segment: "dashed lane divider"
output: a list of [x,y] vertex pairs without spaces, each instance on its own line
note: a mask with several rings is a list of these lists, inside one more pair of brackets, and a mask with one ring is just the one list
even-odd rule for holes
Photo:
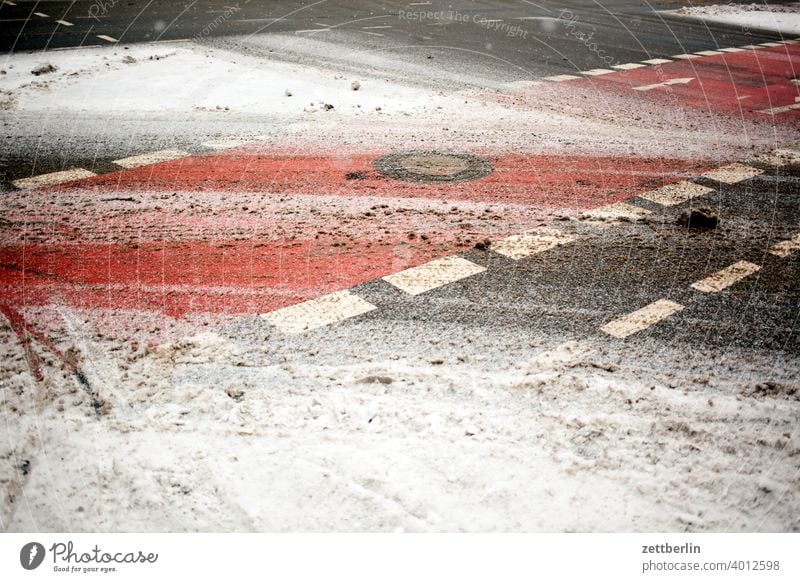
[[[262,315],[269,322],[285,334],[296,334],[343,321],[378,308],[347,289]],[[486,271],[485,268],[457,255],[452,255],[383,277],[383,280],[411,296],[416,296]],[[574,236],[549,227],[541,227],[518,235],[514,235],[492,242],[489,246],[490,250],[513,260],[519,260],[577,240]],[[600,327],[600,331],[615,338],[624,339],[657,324],[686,307],[665,297],[628,314],[617,317]],[[709,194],[716,190],[687,180],[640,194],[636,197],[668,207]],[[717,293],[758,272],[761,267],[746,261],[740,261],[690,285],[696,290],[705,293]],[[764,173],[761,169],[744,164],[736,163],[723,166],[698,176],[726,184],[735,184]],[[626,202],[618,202],[582,214],[582,219],[614,219],[625,218],[636,221],[652,212]],[[800,249],[800,233],[791,238],[777,243],[767,251],[778,257],[786,257]],[[761,162],[766,159],[779,160],[781,165],[794,161],[800,161],[800,150],[777,150],[755,159]]]
[[[775,42],[767,42],[755,45],[746,45],[739,47],[720,48],[716,50],[706,50],[674,55],[670,58],[656,58],[615,65],[608,69],[600,68],[578,71],[574,74],[562,74],[546,77],[542,80],[553,82],[564,82],[589,77],[601,76],[619,71],[627,71],[650,66],[658,66],[680,60],[686,60],[719,55],[727,53],[735,53],[794,44],[800,44],[800,38]],[[789,106],[793,108],[800,108],[800,104],[796,106]]]

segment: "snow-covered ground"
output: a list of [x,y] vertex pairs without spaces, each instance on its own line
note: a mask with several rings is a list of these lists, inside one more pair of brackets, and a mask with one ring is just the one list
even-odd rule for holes
[[[34,458],[24,490],[11,490],[17,501],[1,513],[6,530],[201,531],[780,531],[799,529],[797,476],[790,460],[800,452],[797,436],[798,406],[792,396],[747,394],[741,388],[759,380],[769,365],[796,373],[789,363],[698,352],[687,367],[684,352],[646,344],[634,353],[614,353],[585,341],[531,346],[531,336],[505,333],[501,339],[454,325],[384,326],[369,323],[331,330],[318,340],[267,338],[258,343],[259,326],[202,334],[153,349],[112,346],[84,335],[88,376],[109,408],[96,419],[76,382],[56,374],[38,386],[25,374],[22,354],[6,329],[2,329],[4,360],[3,407],[11,454]],[[458,355],[439,366],[417,350],[420,337],[429,353],[443,353],[442,344],[458,343]]]
[[689,6],[670,12],[673,14],[695,18],[712,23],[720,23],[740,26],[743,30],[766,31],[779,33],[785,35],[800,35],[800,1],[782,4],[765,4],[761,3],[743,4],[722,4],[707,6]]
[[[307,64],[288,63],[277,57],[283,47],[311,56],[327,53],[343,60],[354,51],[344,51],[333,43],[271,34],[268,41],[247,40],[263,49],[261,53],[237,53],[227,49],[185,42],[106,47],[13,55],[0,66],[0,111],[17,150],[30,150],[30,157],[59,156],[59,151],[81,152],[88,158],[125,155],[174,146],[172,139],[205,136],[196,143],[211,143],[233,137],[256,136],[280,147],[302,151],[309,147],[336,152],[373,152],[383,147],[484,149],[488,152],[564,152],[594,154],[659,156],[674,159],[696,159],[710,155],[724,159],[740,158],[789,139],[791,132],[764,126],[742,129],[741,120],[710,117],[707,112],[676,107],[666,119],[658,109],[646,108],[634,97],[607,95],[600,101],[592,86],[533,82],[500,88],[496,81],[475,72],[471,85],[461,84],[457,77],[447,79],[448,91],[442,85],[454,63],[435,62],[424,72],[399,60],[373,57],[362,62],[359,74]],[[405,66],[415,85],[392,79],[403,74]],[[50,65],[55,70],[37,75],[31,72]],[[146,146],[136,140],[157,142]]]

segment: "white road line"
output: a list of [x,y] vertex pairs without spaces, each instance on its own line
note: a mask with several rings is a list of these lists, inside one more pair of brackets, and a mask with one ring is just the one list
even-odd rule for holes
[[671,60],[667,59],[659,58],[654,59],[644,60],[642,62],[651,65],[655,65],[664,64],[672,62]]
[[670,184],[665,186],[639,195],[639,197],[656,203],[665,206],[673,206],[714,191],[713,188],[699,185],[689,181],[684,181],[673,184]]
[[793,238],[779,242],[771,247],[768,251],[772,254],[781,257],[787,257],[795,251],[800,250],[800,234],[796,234]]
[[169,161],[186,157],[191,154],[180,150],[162,150],[160,151],[152,152],[116,160],[113,163],[127,169],[154,164],[160,162]]
[[318,298],[261,315],[261,317],[284,333],[289,334],[297,334],[328,325],[374,310],[376,306],[346,290],[331,293]]
[[361,27],[364,29],[388,29],[393,27],[389,25],[380,25],[378,26],[371,26]]
[[800,44],[800,40],[786,40],[785,39],[784,44]]
[[711,179],[728,184],[734,184],[764,173],[765,171],[754,167],[738,163],[733,163],[702,174],[703,177]]
[[731,53],[746,52],[746,49],[735,47],[731,47],[727,48],[723,48],[719,49],[721,52]]
[[638,220],[652,213],[649,210],[632,205],[625,202],[619,202],[597,208],[583,213],[582,216],[597,219],[623,219]]
[[744,45],[740,48],[752,50],[757,50],[763,48],[763,47],[756,45]]
[[686,60],[691,59],[702,58],[698,55],[690,54],[679,54],[677,55],[673,55],[672,58],[675,59],[682,59]]
[[118,42],[118,40],[110,36],[106,35],[96,35],[97,38],[105,41],[114,43]]
[[10,0],[5,0],[1,3],[6,4],[12,6],[16,6],[16,3]]
[[800,109],[800,103],[796,103],[787,105],[773,108],[771,108],[757,111],[760,113],[774,115],[787,112],[793,110]]
[[202,145],[211,149],[220,150],[243,146],[253,143],[266,141],[270,139],[269,136],[261,135],[257,135],[253,136],[233,136],[203,142]]
[[620,70],[631,70],[645,67],[646,65],[639,63],[626,63],[624,64],[616,65],[612,66],[613,69]]
[[706,293],[716,293],[734,284],[744,278],[760,270],[760,266],[744,261],[740,261],[728,267],[692,284],[691,287],[699,291]]
[[309,29],[299,30],[295,31],[296,34],[311,33],[322,32],[327,31],[331,31],[331,28],[320,28],[316,29]]
[[779,167],[791,164],[800,163],[800,150],[782,149],[778,149],[766,154],[759,155],[755,159],[755,161]]
[[518,235],[513,235],[498,241],[493,242],[490,247],[491,250],[514,260],[518,260],[573,241],[575,237],[553,229],[543,227]]
[[580,79],[581,77],[565,74],[561,74],[563,75],[558,75],[554,76],[546,77],[542,80],[556,82],[560,82],[577,79]]
[[64,26],[73,26],[73,23],[63,20],[56,20],[55,22]]
[[460,257],[454,256],[448,256],[382,278],[387,282],[411,295],[417,295],[436,288],[484,271],[485,268]]
[[599,68],[585,71],[581,71],[580,74],[588,76],[599,76],[615,72],[610,69],[605,69]]
[[768,42],[764,43],[760,43],[760,46],[765,47],[776,47],[783,46],[783,43],[777,42]]
[[642,86],[632,88],[637,91],[648,91],[673,85],[683,84],[687,84],[694,80],[695,80],[694,76],[687,78],[679,78],[671,79],[658,83]]
[[49,15],[41,12],[34,12],[34,15],[44,18],[49,18]]
[[96,174],[90,171],[80,168],[74,168],[72,169],[49,173],[13,181],[12,184],[19,189],[29,189],[58,184],[71,181],[95,176]]
[[600,330],[609,335],[619,338],[624,338],[643,330],[657,323],[675,313],[684,309],[682,305],[665,299],[661,299],[627,315],[615,319],[601,327]]
[[360,32],[366,34],[374,36],[384,37],[386,35],[379,33],[373,32],[366,30],[360,30]]
[[719,51],[713,50],[706,50],[704,51],[698,51],[695,53],[696,55],[707,56],[711,56],[723,54]]

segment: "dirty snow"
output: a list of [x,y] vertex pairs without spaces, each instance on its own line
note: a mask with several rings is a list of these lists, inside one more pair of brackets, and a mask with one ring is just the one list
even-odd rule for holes
[[[800,529],[797,511],[798,395],[778,392],[757,397],[740,391],[766,362],[738,361],[734,377],[721,361],[712,375],[703,370],[713,356],[698,353],[694,364],[673,375],[656,366],[642,383],[638,359],[578,340],[527,347],[529,340],[507,333],[505,355],[470,329],[423,324],[418,332],[432,354],[443,352],[438,340],[468,338],[458,358],[448,359],[446,375],[438,361],[413,353],[413,344],[386,327],[367,324],[323,331],[324,342],[269,338],[257,343],[243,329],[203,333],[151,348],[127,345],[103,348],[96,337],[72,336],[87,350],[90,373],[111,409],[97,419],[75,382],[53,371],[40,386],[25,375],[21,352],[3,327],[3,405],[12,461],[31,460],[24,483],[14,483],[0,515],[7,531],[319,531],[783,531]],[[681,354],[660,348],[657,359],[677,366]],[[737,430],[719,430],[735,421]]]
[[781,4],[725,4],[706,6],[694,6],[686,7],[670,12],[673,14],[695,18],[712,23],[719,23],[740,26],[746,31],[751,30],[775,32],[784,35],[800,35],[800,2]]

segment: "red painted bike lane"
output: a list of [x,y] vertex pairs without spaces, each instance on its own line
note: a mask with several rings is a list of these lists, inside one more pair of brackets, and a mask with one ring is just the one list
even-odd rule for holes
[[[475,181],[447,183],[410,182],[381,175],[373,165],[384,152],[346,156],[298,155],[258,145],[110,173],[53,188],[9,194],[0,255],[0,303],[18,309],[54,303],[86,309],[122,309],[175,316],[207,313],[250,314],[263,313],[361,283],[471,247],[478,241],[518,233],[564,215],[609,204],[702,172],[710,162],[629,157],[548,155],[484,155],[493,172]],[[787,45],[680,61],[564,83],[565,87],[590,84],[599,95],[633,95],[645,107],[660,106],[667,117],[672,106],[705,109],[724,116],[791,125],[797,121],[798,109],[769,113],[762,111],[793,104],[798,94],[795,70],[800,58],[800,45]],[[708,155],[719,160],[719,151]]]
[[[151,310],[176,317],[189,313],[263,313],[395,272],[473,246],[477,241],[517,233],[551,220],[554,214],[569,214],[625,199],[638,193],[692,175],[705,166],[696,162],[615,157],[515,156],[488,158],[494,171],[480,180],[462,183],[424,184],[383,177],[371,166],[378,156],[357,155],[343,165],[340,160],[318,156],[288,156],[254,147],[237,151],[200,156],[90,178],[56,188],[25,192],[27,208],[9,212],[7,218],[25,228],[6,230],[0,252],[2,303],[20,307],[56,302],[82,308]],[[41,213],[33,222],[31,212]]]

